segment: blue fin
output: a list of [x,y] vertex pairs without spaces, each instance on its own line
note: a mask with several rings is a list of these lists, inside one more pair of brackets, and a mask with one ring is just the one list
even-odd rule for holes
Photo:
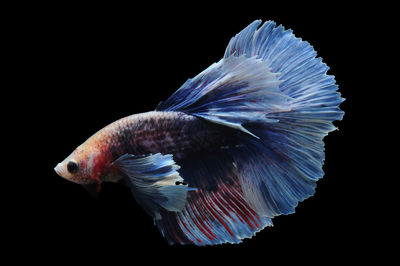
[[257,30],[261,22],[257,20],[251,24],[233,38],[226,49],[224,58],[217,63],[215,63],[194,78],[190,79],[165,101],[159,104],[156,111],[180,111],[206,119],[212,122],[238,129],[258,137],[242,125],[248,122],[277,123],[282,117],[297,119],[301,118],[307,122],[328,119],[329,123],[335,120],[342,120],[343,112],[337,107],[343,100],[337,90],[333,76],[325,75],[329,68],[322,62],[320,58],[316,58],[316,53],[310,44],[295,37],[291,30],[285,31],[282,26],[275,27],[275,23],[270,21],[266,22]]
[[188,194],[186,207],[181,211],[176,213],[166,212],[161,213],[162,219],[154,220],[161,233],[168,241],[170,244],[177,243],[183,244],[208,245],[212,245],[224,243],[239,243],[245,238],[250,238],[257,232],[268,226],[272,226],[272,221],[267,217],[257,214],[253,208],[248,204],[245,198],[239,182],[239,172],[235,165],[232,157],[225,151],[220,150],[201,155],[182,161],[182,167],[179,172],[191,185],[196,186],[197,190]]
[[[309,43],[302,41],[294,36],[290,30],[286,31],[282,26],[275,27],[275,23],[267,22],[258,29],[260,21],[255,21],[230,41],[225,53],[225,57],[244,55],[248,57],[256,56],[257,59],[264,61],[273,73],[279,73],[278,78],[282,81],[279,86],[281,92],[290,98],[290,110],[279,112],[273,112],[266,114],[267,118],[279,122],[275,123],[260,123],[256,121],[243,125],[250,131],[259,136],[261,141],[256,142],[250,139],[243,139],[247,151],[236,155],[236,160],[241,161],[241,183],[246,197],[250,203],[258,212],[270,217],[282,214],[294,213],[297,203],[314,194],[317,180],[323,177],[324,144],[323,139],[329,132],[336,129],[333,125],[333,121],[342,119],[344,112],[339,109],[339,105],[344,100],[337,91],[334,77],[326,74],[329,68],[323,63]],[[248,176],[249,171],[253,172],[252,179]]]
[[145,211],[155,219],[161,219],[160,211],[164,210],[172,212],[178,212],[182,210],[186,203],[187,192],[194,189],[189,188],[177,171],[180,167],[175,164],[171,154],[165,155],[159,153],[146,156],[137,156],[126,154],[122,156],[113,162],[126,176],[126,182],[130,187],[137,201],[145,210]]
[[312,46],[308,43],[294,36],[291,30],[286,30],[281,26],[276,27],[274,22],[266,22],[260,27],[261,21],[256,21],[232,38],[221,61],[212,65],[193,79],[189,80],[167,100],[158,106],[157,111],[179,111],[203,118],[209,121],[248,133],[236,135],[238,144],[221,152],[210,152],[200,155],[198,159],[180,162],[182,177],[199,189],[194,193],[189,193],[186,206],[181,212],[162,214],[162,218],[156,221],[157,226],[170,243],[193,243],[199,245],[215,244],[227,242],[238,243],[245,237],[250,237],[256,232],[264,227],[272,224],[271,219],[277,215],[293,213],[298,203],[314,194],[317,180],[323,177],[324,145],[323,138],[331,131],[337,129],[332,125],[333,121],[342,119],[344,113],[338,106],[343,102],[333,76],[327,75],[328,68],[316,54]]
[[188,81],[167,100],[159,104],[156,111],[179,111],[199,117],[203,118],[214,123],[220,124],[237,129],[257,137],[242,126],[244,122],[258,121],[263,122],[274,122],[267,118],[266,114],[273,112],[280,112],[289,110],[288,97],[280,91],[279,86],[281,82],[268,68],[264,62],[254,57],[250,58],[243,56],[238,57],[232,56],[214,64],[193,79]]

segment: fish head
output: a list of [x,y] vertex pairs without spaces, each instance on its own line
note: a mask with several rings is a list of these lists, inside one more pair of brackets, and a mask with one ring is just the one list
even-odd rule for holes
[[72,182],[84,185],[95,183],[98,181],[98,177],[94,175],[93,167],[95,159],[97,154],[80,146],[71,153],[68,157],[58,164],[54,169],[57,174],[62,177]]

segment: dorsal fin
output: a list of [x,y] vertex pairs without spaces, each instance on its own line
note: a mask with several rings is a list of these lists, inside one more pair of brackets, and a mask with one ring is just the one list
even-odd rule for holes
[[339,105],[343,100],[338,92],[334,77],[327,74],[328,68],[317,55],[311,45],[294,36],[292,32],[272,22],[265,22],[259,29],[260,21],[255,21],[233,38],[226,49],[224,58],[211,66],[194,78],[189,80],[167,100],[159,105],[158,111],[180,111],[203,118],[215,123],[238,129],[258,137],[258,140],[245,134],[237,134],[239,145],[220,151],[209,151],[181,162],[181,175],[190,183],[198,188],[198,192],[189,194],[186,206],[181,212],[162,214],[162,219],[156,221],[157,226],[170,243],[193,243],[197,245],[211,245],[228,242],[237,243],[243,238],[250,237],[265,226],[272,225],[271,219],[279,215],[293,213],[298,203],[314,194],[317,180],[323,177],[324,144],[323,139],[330,131],[334,130],[333,121],[342,119],[344,113],[340,110]]
[[223,125],[240,130],[258,138],[254,134],[243,127],[243,123],[256,121],[269,122],[276,122],[266,117],[268,113],[287,111],[291,108],[288,103],[289,97],[282,93],[279,88],[281,81],[277,78],[277,74],[272,73],[263,61],[254,57],[248,58],[243,55],[238,57],[232,56],[225,58],[214,64],[194,78],[188,81],[168,99],[164,102],[160,103],[156,110],[159,111],[179,111],[206,119],[211,122]]

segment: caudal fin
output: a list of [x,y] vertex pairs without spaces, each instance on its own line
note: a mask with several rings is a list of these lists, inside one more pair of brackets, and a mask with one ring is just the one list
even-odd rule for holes
[[207,69],[194,78],[189,80],[166,101],[159,105],[157,111],[180,111],[247,133],[240,135],[240,145],[218,152],[214,160],[209,160],[211,154],[203,154],[202,163],[189,161],[184,163],[181,170],[182,177],[199,189],[194,193],[188,193],[188,203],[180,213],[167,213],[157,223],[160,230],[172,243],[214,244],[227,242],[236,243],[245,237],[250,237],[256,232],[271,223],[271,218],[278,215],[293,213],[298,203],[314,193],[317,180],[323,177],[324,144],[323,139],[330,131],[334,130],[333,121],[342,119],[344,113],[339,107],[342,100],[333,76],[327,75],[328,68],[317,55],[311,45],[295,37],[290,30],[285,31],[282,26],[276,27],[274,22],[266,22],[259,28],[261,21],[255,21],[232,39],[226,49],[224,58]]

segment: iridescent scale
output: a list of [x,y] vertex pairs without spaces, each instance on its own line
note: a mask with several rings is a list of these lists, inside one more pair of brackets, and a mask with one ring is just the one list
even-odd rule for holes
[[124,154],[145,155],[158,153],[167,154],[172,154],[176,162],[188,156],[204,151],[208,151],[226,145],[229,141],[226,134],[223,133],[228,129],[221,126],[216,125],[199,118],[179,112],[155,112],[150,112],[132,115],[121,119],[109,125],[94,135],[93,140],[102,152],[110,154],[112,159],[115,160]]

